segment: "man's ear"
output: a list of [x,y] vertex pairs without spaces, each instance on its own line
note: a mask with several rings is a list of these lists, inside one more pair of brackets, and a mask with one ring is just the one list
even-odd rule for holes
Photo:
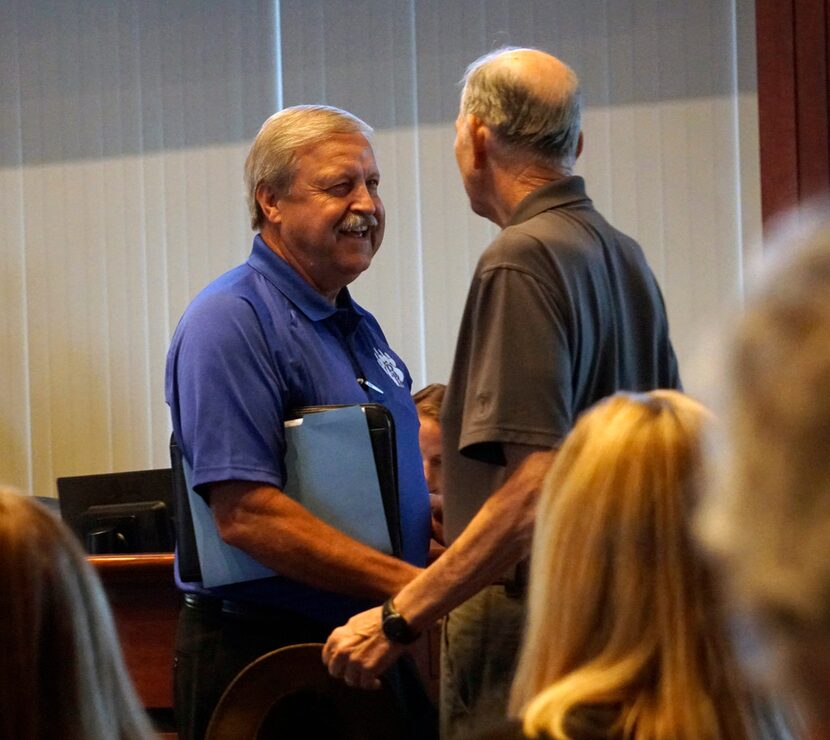
[[272,186],[265,184],[260,184],[256,190],[255,197],[264,217],[267,222],[276,224],[281,222],[281,213],[278,204],[280,199]]
[[466,123],[472,145],[474,160],[474,165],[476,169],[482,169],[487,161],[493,140],[493,133],[487,125],[475,115],[468,115]]
[[579,158],[583,150],[584,140],[583,131],[582,133],[581,129],[578,138],[578,140],[576,152],[575,159]]

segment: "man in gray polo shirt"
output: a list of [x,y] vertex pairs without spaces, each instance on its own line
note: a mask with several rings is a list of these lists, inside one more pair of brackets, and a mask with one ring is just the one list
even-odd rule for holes
[[442,659],[442,736],[460,737],[479,704],[485,701],[488,714],[504,708],[524,622],[524,560],[528,555],[540,483],[579,412],[615,391],[680,387],[662,296],[638,244],[606,223],[585,193],[584,180],[571,174],[582,148],[580,87],[573,71],[555,57],[532,49],[505,49],[476,60],[467,70],[456,131],[455,153],[472,209],[504,229],[481,256],[469,291],[442,416],[446,553],[378,610],[362,613],[332,634],[324,652],[330,672],[355,685],[369,686],[402,650],[402,644],[446,614]]

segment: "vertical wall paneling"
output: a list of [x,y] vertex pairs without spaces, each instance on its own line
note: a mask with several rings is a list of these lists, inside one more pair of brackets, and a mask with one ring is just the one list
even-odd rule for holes
[[[700,333],[730,310],[740,286],[748,235],[757,230],[760,215],[753,0],[410,0],[64,0],[8,0],[0,4],[0,438],[0,479],[49,496],[57,476],[166,466],[169,423],[162,390],[165,353],[175,323],[192,296],[211,279],[246,257],[251,241],[242,183],[242,165],[252,136],[278,105],[321,102],[345,107],[373,125],[387,216],[386,239],[371,269],[352,285],[356,298],[378,316],[391,343],[410,365],[416,386],[447,379],[470,272],[497,227],[472,213],[455,164],[453,146],[460,78],[467,63],[500,45],[538,46],[561,56],[579,73],[583,84],[585,149],[577,168],[599,208],[614,224],[640,240],[663,287],[686,382],[694,392],[697,373],[689,363]],[[774,6],[780,15],[771,19],[768,0],[759,0],[759,45],[765,22],[815,30],[790,73],[827,40],[804,0]],[[786,125],[821,127],[820,78],[810,78],[811,101],[781,96],[793,119],[777,132],[788,145]],[[780,152],[795,163],[808,157],[809,136]],[[820,181],[820,166],[802,173],[804,184]],[[798,178],[782,182],[784,197],[802,187]]]
[[755,261],[762,250],[762,226],[760,188],[760,142],[758,120],[757,66],[756,49],[755,0],[737,0],[735,8],[735,45],[733,61],[737,83],[737,117],[735,121],[735,135],[738,141],[737,162],[737,180],[740,190],[738,201],[740,205],[740,240],[743,250],[739,264],[738,282],[742,291],[745,266]]
[[0,460],[4,461],[3,477],[30,489],[32,484],[33,466],[30,410],[31,406],[29,379],[30,347],[28,335],[27,286],[28,282],[24,243],[25,200],[22,161],[23,133],[22,129],[20,57],[26,42],[17,32],[21,24],[17,4],[1,3],[0,8],[0,27],[13,31],[0,47],[0,122],[0,215],[0,346]]
[[0,479],[42,495],[52,495],[57,476],[166,466],[169,423],[163,392],[164,357],[171,332],[181,311],[198,287],[245,256],[251,241],[242,195],[241,166],[250,138],[275,105],[275,3],[256,0],[238,3],[147,0],[8,1],[0,4],[0,248],[2,292],[0,350]]

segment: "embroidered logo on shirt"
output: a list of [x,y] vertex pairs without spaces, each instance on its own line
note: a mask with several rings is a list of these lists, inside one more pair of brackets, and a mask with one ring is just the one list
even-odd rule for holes
[[374,353],[379,365],[398,387],[404,387],[404,374],[397,366],[393,358],[387,353],[375,348]]

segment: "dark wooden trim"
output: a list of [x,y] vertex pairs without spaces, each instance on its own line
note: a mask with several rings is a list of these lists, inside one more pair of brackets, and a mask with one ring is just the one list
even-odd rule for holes
[[756,23],[760,154],[762,213],[765,224],[773,214],[788,209],[798,201],[798,169],[794,53],[794,13],[791,0],[756,0]]
[[827,190],[830,185],[830,151],[828,143],[828,112],[827,63],[826,1],[806,0],[796,0],[795,25],[795,66],[796,70],[799,170],[799,201],[805,201]]
[[762,213],[765,224],[787,210],[826,194],[830,188],[830,69],[828,0],[756,0],[756,24]]

